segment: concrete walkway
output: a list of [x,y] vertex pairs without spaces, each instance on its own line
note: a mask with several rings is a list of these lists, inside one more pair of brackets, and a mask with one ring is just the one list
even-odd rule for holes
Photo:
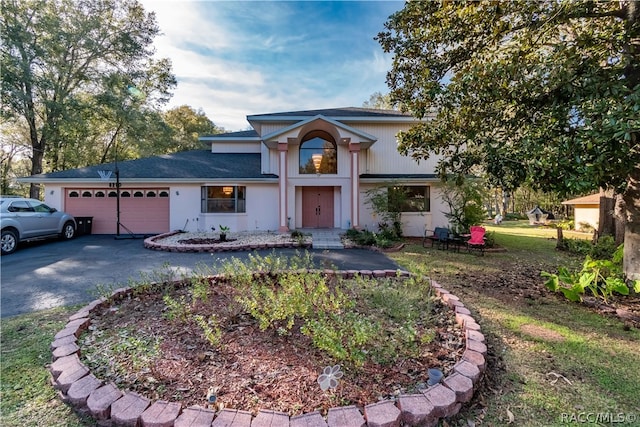
[[340,234],[344,233],[344,230],[340,229],[307,229],[303,230],[300,230],[304,233],[308,233],[312,235],[312,249],[344,249],[344,246],[341,241]]

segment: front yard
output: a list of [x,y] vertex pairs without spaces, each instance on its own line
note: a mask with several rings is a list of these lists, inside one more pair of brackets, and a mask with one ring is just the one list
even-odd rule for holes
[[[455,419],[447,420],[449,426],[497,425],[541,426],[589,424],[594,425],[625,421],[619,425],[638,425],[640,382],[640,330],[633,324],[576,303],[569,302],[544,288],[540,271],[555,272],[558,265],[580,265],[581,259],[555,250],[555,231],[529,227],[523,224],[506,223],[501,226],[488,226],[488,231],[493,232],[497,244],[508,251],[483,256],[424,248],[419,244],[408,243],[402,251],[388,254],[405,268],[428,275],[460,298],[478,320],[489,344],[488,370],[480,390]],[[66,318],[78,308],[70,308],[40,312],[2,320],[0,425],[9,426],[89,426],[94,424],[78,416],[62,403],[49,383],[49,374],[46,368],[51,356],[49,348],[53,335],[63,327]],[[638,294],[626,298],[625,304],[634,311],[640,305]]]

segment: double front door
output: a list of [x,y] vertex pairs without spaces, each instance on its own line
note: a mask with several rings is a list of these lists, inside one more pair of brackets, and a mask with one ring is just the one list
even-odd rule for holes
[[333,187],[302,187],[302,194],[303,213],[302,224],[303,228],[334,228],[334,191]]

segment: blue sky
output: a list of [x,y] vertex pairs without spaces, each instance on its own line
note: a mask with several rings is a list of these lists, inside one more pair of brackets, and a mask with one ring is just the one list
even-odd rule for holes
[[204,111],[215,124],[230,131],[247,129],[246,115],[297,110],[354,106],[359,107],[375,92],[388,93],[385,78],[391,64],[391,54],[384,54],[379,44],[373,38],[381,31],[389,15],[403,7],[402,1],[216,1],[140,0],[146,10],[155,12],[162,35],[154,40],[158,56],[171,58],[178,84],[168,108],[185,104]]

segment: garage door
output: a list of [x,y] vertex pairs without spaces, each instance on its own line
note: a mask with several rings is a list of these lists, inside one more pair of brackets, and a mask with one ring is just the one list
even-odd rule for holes
[[[156,234],[169,231],[169,188],[139,188],[129,189],[120,189],[120,233],[126,235],[129,231],[136,234]],[[115,189],[67,188],[65,199],[65,210],[77,217],[93,217],[92,234],[116,234],[117,218],[116,208],[117,200]]]

